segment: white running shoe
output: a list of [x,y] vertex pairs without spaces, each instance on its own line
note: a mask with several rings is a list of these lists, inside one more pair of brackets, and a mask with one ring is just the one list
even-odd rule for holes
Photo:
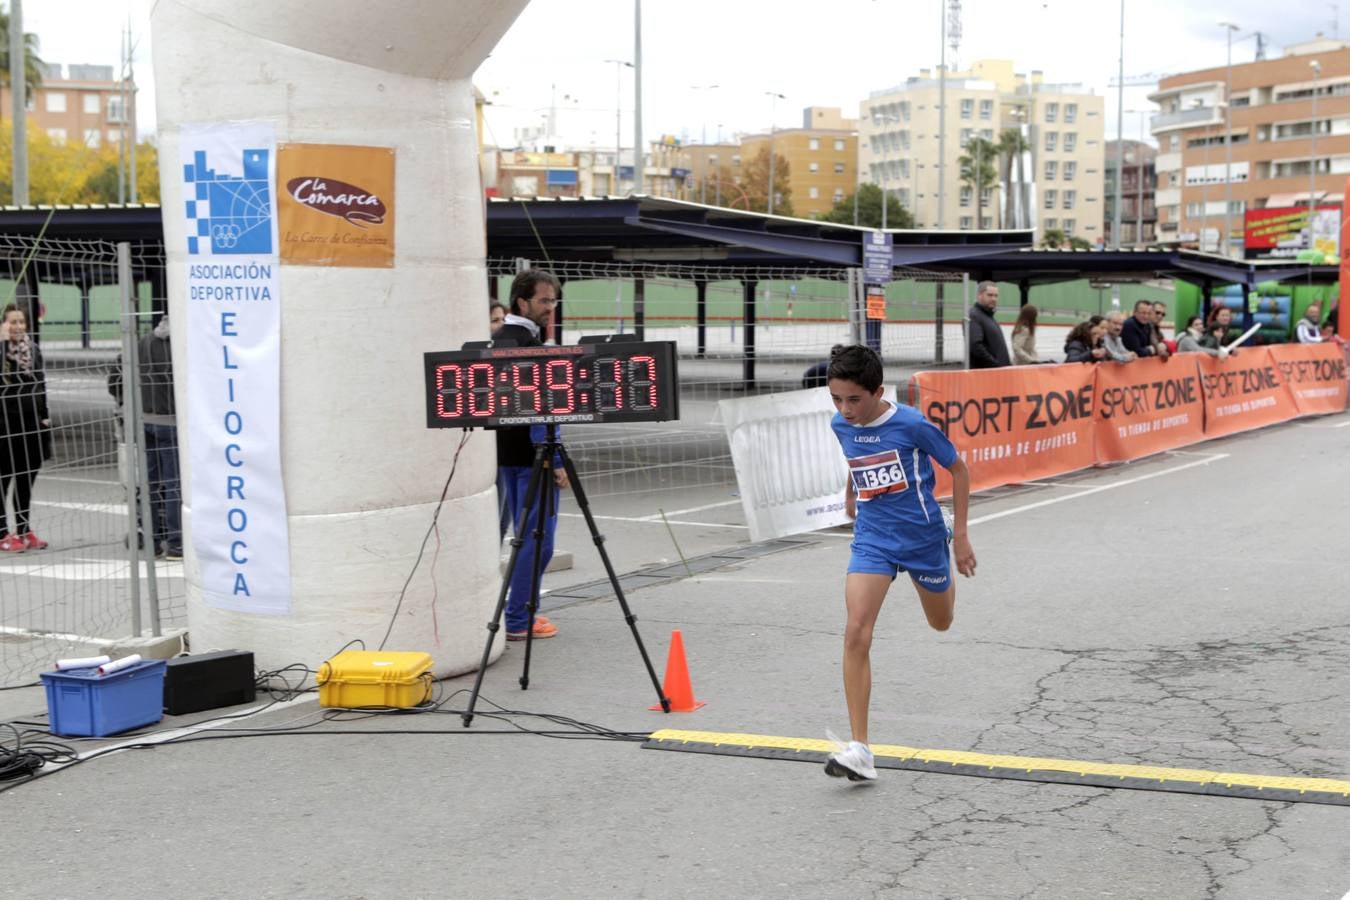
[[851,781],[873,780],[877,778],[873,754],[865,744],[857,741],[849,741],[846,745],[832,735],[828,736],[842,748],[829,756],[825,764],[825,773],[833,777],[846,777]]

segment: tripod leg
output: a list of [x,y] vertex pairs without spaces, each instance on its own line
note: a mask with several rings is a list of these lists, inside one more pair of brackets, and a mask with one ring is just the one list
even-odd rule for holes
[[556,445],[549,443],[540,444],[536,454],[537,478],[532,477],[531,484],[533,494],[527,501],[525,517],[521,530],[528,526],[530,509],[533,505],[536,510],[535,526],[532,533],[534,540],[529,597],[527,603],[528,616],[523,667],[519,682],[522,690],[528,690],[535,621],[542,579],[544,534],[551,507],[553,471],[545,465]]
[[[482,681],[488,665],[492,646],[504,615],[511,579],[522,546],[524,542],[520,532],[514,534],[511,541],[512,549],[507,566],[492,619],[487,625],[488,635],[465,713],[462,714],[463,727],[469,727],[474,717],[474,711],[480,692]],[[529,511],[536,489],[536,485],[543,471],[543,456],[537,452],[531,471],[531,475],[526,494],[523,514],[524,522],[528,522]]]
[[665,694],[636,626],[636,616],[632,613],[604,546],[605,538],[599,531],[591,512],[581,481],[570,456],[565,447],[560,444],[558,448],[577,504],[582,512],[587,525],[626,621],[629,626],[662,708],[666,713],[670,713],[670,700]]

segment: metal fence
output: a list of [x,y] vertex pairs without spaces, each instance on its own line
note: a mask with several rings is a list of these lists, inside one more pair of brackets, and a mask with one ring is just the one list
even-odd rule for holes
[[[488,264],[492,297],[508,304],[510,278],[529,265],[550,270],[563,281],[560,341],[572,344],[584,335],[618,333],[639,334],[646,340],[675,340],[680,353],[681,417],[677,422],[646,425],[564,427],[563,435],[592,496],[650,496],[654,510],[664,495],[695,487],[735,487],[736,477],[717,403],[726,398],[801,389],[807,369],[827,359],[831,346],[867,338],[862,289],[857,270],[778,266],[728,267],[601,262],[558,262],[493,259]],[[908,369],[939,364],[961,364],[964,358],[964,313],[970,302],[969,285],[964,276],[898,268],[886,292],[885,319],[872,329],[873,344],[880,349],[892,383]]]
[[[150,483],[143,454],[146,431],[139,406],[140,391],[123,391],[121,405],[112,393],[109,375],[117,371],[122,384],[141,384],[141,370],[136,364],[136,345],[165,306],[163,250],[159,243],[137,245],[0,236],[0,292],[27,314],[51,425],[43,455],[3,480],[9,532],[17,532],[18,479],[33,478],[28,530],[48,546],[0,551],[0,687],[28,683],[60,657],[95,653],[113,641],[186,625],[181,559],[155,559],[155,539],[129,538],[143,521],[154,521],[179,496],[153,498],[173,485],[162,478]],[[0,421],[0,440],[15,445],[26,425],[12,415]],[[170,432],[158,431],[163,449],[177,458]],[[5,390],[19,389],[11,378]]]

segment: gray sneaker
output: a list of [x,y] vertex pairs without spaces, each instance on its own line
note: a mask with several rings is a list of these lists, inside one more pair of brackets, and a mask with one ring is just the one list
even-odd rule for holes
[[851,781],[873,780],[877,778],[873,754],[867,746],[857,741],[850,741],[843,749],[829,756],[825,765],[825,774],[835,777],[846,777]]

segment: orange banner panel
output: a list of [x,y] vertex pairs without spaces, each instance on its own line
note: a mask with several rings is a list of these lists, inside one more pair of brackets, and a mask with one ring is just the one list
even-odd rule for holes
[[1243,348],[1224,361],[1207,355],[1195,354],[1200,373],[1205,412],[1205,437],[1212,437],[1239,432],[1291,419],[1299,415],[1292,393],[1267,347]]
[[[1021,482],[1090,466],[1094,463],[1093,445],[1094,413],[1094,367],[1083,363],[964,371],[922,372],[914,375],[916,409],[948,435],[971,471],[972,491]],[[950,494],[950,480],[939,467],[937,489],[940,495]]]
[[283,264],[358,267],[393,267],[395,263],[394,220],[395,154],[393,148],[340,145],[285,143],[279,145],[277,158],[278,226]]
[[1268,352],[1292,392],[1298,415],[1312,415],[1340,412],[1346,409],[1348,389],[1346,359],[1341,347],[1331,342],[1313,344],[1286,344],[1269,346]]
[[1204,410],[1199,372],[1195,365],[1195,354],[1180,354],[1167,360],[1144,358],[1128,363],[1103,363],[1095,366],[1096,380],[1096,458],[1098,462],[1116,462],[1135,459],[1202,440],[1204,436]]

